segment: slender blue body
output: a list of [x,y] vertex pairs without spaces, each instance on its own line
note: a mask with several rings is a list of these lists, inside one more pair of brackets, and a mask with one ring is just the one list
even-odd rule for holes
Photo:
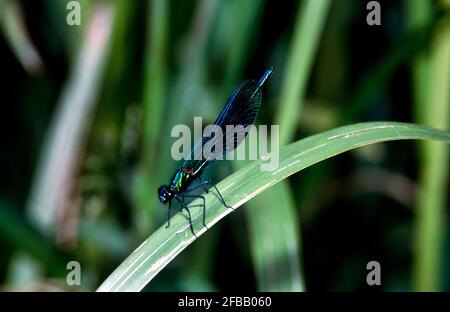
[[[273,72],[274,68],[270,66],[263,74],[258,81],[252,80],[245,80],[240,85],[235,88],[218,117],[214,123],[214,127],[221,127],[224,136],[226,132],[225,130],[227,125],[241,125],[245,128],[249,125],[255,122],[256,116],[262,100],[262,93],[261,88]],[[202,155],[203,147],[213,137],[202,137],[200,141],[195,144],[190,156],[175,173],[169,184],[159,187],[158,192],[159,200],[164,204],[169,203],[169,207],[168,226],[170,223],[170,207],[171,202],[174,198],[189,212],[187,206],[184,202],[185,197],[200,197],[204,200],[203,196],[197,195],[185,195],[197,187],[187,190],[194,180],[199,178],[204,168],[215,161],[214,159],[204,158],[199,160],[195,159],[194,155]],[[223,144],[222,149],[223,156],[237,147],[243,140],[247,134],[241,139],[230,138],[234,141],[226,142],[226,137],[222,140]],[[211,181],[201,182],[201,186],[203,186]],[[228,207],[223,199],[219,192],[219,196],[224,204]]]

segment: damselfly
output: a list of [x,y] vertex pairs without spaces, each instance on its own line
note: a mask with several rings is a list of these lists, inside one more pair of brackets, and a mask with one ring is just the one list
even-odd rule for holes
[[[201,175],[204,169],[217,160],[211,155],[203,156],[203,149],[207,143],[212,146],[212,140],[217,140],[218,136],[203,136],[194,146],[190,153],[190,157],[185,160],[183,164],[175,173],[169,184],[158,187],[158,194],[160,202],[164,204],[168,203],[168,214],[167,227],[170,227],[170,215],[173,198],[180,204],[180,210],[185,209],[188,215],[191,232],[195,235],[192,224],[192,220],[189,208],[185,202],[185,199],[191,199],[200,198],[203,202],[203,224],[206,228],[205,217],[206,219],[206,213],[205,197],[191,193],[196,189],[203,188],[207,194],[207,185],[212,185],[215,189],[218,195],[219,200],[228,208],[233,208],[227,204],[217,188],[210,180],[202,180]],[[220,141],[222,145],[220,149],[215,151],[215,155],[221,153],[224,159],[226,154],[234,150],[245,138],[248,132],[243,133],[243,135],[233,136],[225,136],[227,124],[235,127],[239,125],[244,129],[255,122],[256,116],[262,100],[262,86],[275,69],[271,67],[264,72],[264,73],[258,81],[252,80],[246,80],[240,83],[234,90],[212,127],[219,127],[223,136]],[[189,189],[187,188],[197,179],[201,180],[199,184]],[[201,154],[201,157],[195,157]]]

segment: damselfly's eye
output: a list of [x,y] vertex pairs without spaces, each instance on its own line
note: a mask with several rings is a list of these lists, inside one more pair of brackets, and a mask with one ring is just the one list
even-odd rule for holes
[[166,203],[173,197],[172,194],[172,193],[168,187],[164,185],[158,188],[158,194],[160,202],[165,204]]

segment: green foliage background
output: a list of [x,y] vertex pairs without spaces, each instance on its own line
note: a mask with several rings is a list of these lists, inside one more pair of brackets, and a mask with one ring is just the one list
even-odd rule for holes
[[[448,131],[450,123],[450,1],[415,0],[381,1],[382,26],[367,26],[367,1],[310,0],[296,1],[222,0],[78,1],[81,6],[81,26],[67,26],[67,0],[28,1],[0,0],[0,64],[3,72],[0,171],[0,286],[2,290],[95,290],[134,249],[165,222],[166,208],[157,201],[156,188],[167,182],[179,164],[170,158],[170,129],[176,124],[192,124],[193,116],[202,116],[205,124],[213,121],[235,85],[245,78],[258,78],[267,66],[274,65],[276,70],[264,91],[264,101],[257,120],[261,124],[278,124],[283,145],[332,128],[364,121],[389,120],[421,124]],[[448,145],[435,142],[398,141],[367,146],[320,163],[271,187],[223,220],[179,255],[146,286],[146,291],[247,290],[366,290],[366,263],[374,259],[382,263],[382,290],[448,290],[448,183],[449,161]],[[80,261],[82,269],[82,286],[70,287],[65,282],[67,261]],[[244,166],[238,162],[224,162],[205,173],[217,182]]]

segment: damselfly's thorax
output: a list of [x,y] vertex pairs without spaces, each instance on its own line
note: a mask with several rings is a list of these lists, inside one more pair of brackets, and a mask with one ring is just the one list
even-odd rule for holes
[[194,171],[190,169],[185,167],[181,167],[181,168],[177,170],[174,176],[171,181],[171,185],[176,192],[182,192],[186,190],[186,188],[199,176]]

